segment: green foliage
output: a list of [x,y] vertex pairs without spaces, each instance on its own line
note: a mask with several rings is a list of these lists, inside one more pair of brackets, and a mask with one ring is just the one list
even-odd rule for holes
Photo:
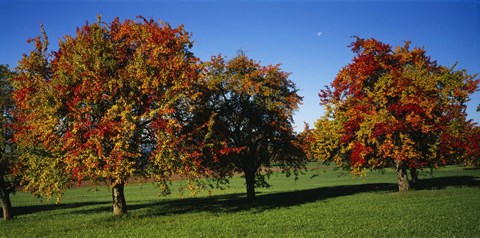
[[19,182],[19,172],[16,168],[17,158],[15,154],[15,145],[12,140],[13,133],[12,126],[13,118],[12,111],[14,107],[14,103],[11,97],[12,88],[10,82],[11,78],[15,74],[8,67],[7,65],[0,65],[0,198],[2,202],[3,212],[3,218],[6,220],[13,217],[9,198],[11,193],[15,193],[15,189]]
[[[0,179],[2,183],[6,183],[5,186],[10,188],[13,182],[11,178],[15,158],[14,153],[14,145],[12,142],[12,135],[13,133],[11,125],[13,120],[13,116],[11,112],[14,107],[14,104],[11,95],[12,88],[10,84],[10,79],[14,73],[9,69],[7,65],[0,65]],[[0,198],[4,196],[3,189],[1,194],[0,192]]]
[[[268,189],[258,189],[261,193],[253,204],[246,201],[243,192],[243,179],[237,177],[231,178],[230,189],[223,191],[216,190],[210,197],[207,193],[200,193],[194,198],[178,198],[176,194],[159,198],[154,186],[147,184],[132,184],[126,187],[127,193],[131,195],[131,210],[128,216],[113,219],[110,214],[110,192],[104,188],[80,188],[67,191],[63,199],[64,203],[58,205],[32,198],[28,193],[18,192],[12,200],[20,215],[12,222],[0,222],[1,236],[10,237],[109,237],[113,236],[136,237],[242,237],[246,236],[265,237],[342,237],[354,236],[375,237],[475,237],[480,231],[478,226],[480,203],[478,199],[480,178],[478,170],[465,170],[459,167],[447,167],[434,172],[433,177],[427,173],[420,176],[424,184],[423,189],[406,193],[395,193],[395,171],[386,169],[385,174],[373,172],[366,178],[354,179],[330,168],[320,168],[321,174],[313,179],[308,178],[315,172],[310,172],[301,178],[301,182],[288,179],[276,172],[272,175],[270,182],[273,186]],[[176,181],[171,188],[175,190],[186,182]]]

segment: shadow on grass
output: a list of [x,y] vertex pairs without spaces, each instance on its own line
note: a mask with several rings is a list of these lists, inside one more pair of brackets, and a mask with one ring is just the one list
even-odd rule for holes
[[248,211],[256,213],[278,208],[294,206],[323,200],[338,197],[352,195],[365,192],[390,192],[395,191],[397,185],[386,183],[377,183],[375,184],[347,185],[343,186],[324,187],[320,188],[268,194],[257,194],[257,196],[253,201],[246,198],[244,194],[236,194],[222,195],[200,198],[192,198],[136,204],[128,206],[130,210],[143,210],[138,216],[156,216],[182,214],[193,212],[231,213],[244,211]]
[[[266,194],[257,194],[256,200],[251,201],[246,198],[244,194],[237,194],[223,195],[201,198],[193,198],[135,204],[129,206],[130,210],[145,210],[140,214],[146,214],[143,216],[157,216],[173,214],[182,214],[192,212],[202,212],[227,213],[244,211],[259,212],[272,209],[295,206],[320,201],[333,198],[358,194],[368,192],[395,192],[399,190],[396,183],[373,183],[371,184],[347,185],[340,186],[324,187],[312,189]],[[480,182],[477,177],[471,176],[454,176],[450,177],[433,178],[420,180],[415,187],[416,190],[442,189],[448,187],[475,187],[480,188]]]
[[472,176],[450,176],[448,177],[443,177],[424,179],[419,180],[414,186],[414,190],[424,190],[439,189],[443,189],[447,187],[480,187],[480,178]]
[[[127,207],[129,211],[136,211],[134,217],[146,217],[168,215],[183,214],[195,212],[230,213],[245,211],[255,212],[261,212],[267,210],[300,205],[338,197],[354,195],[359,193],[372,192],[396,192],[398,188],[396,183],[374,183],[370,184],[348,185],[325,187],[285,192],[260,194],[262,193],[257,193],[257,197],[252,201],[246,198],[245,193],[222,195],[218,195],[209,197],[178,199],[164,199],[157,201],[150,202],[142,201],[128,201],[128,194],[126,194],[127,198]],[[110,202],[80,202],[56,205],[52,204],[18,207],[14,208],[15,214],[20,215],[49,210],[77,208],[91,206],[91,208],[78,209],[70,212],[83,214],[103,212],[108,212],[112,210]],[[423,179],[418,182],[415,186],[415,190],[442,189],[448,187],[475,187],[480,188],[480,181],[478,177],[470,176],[453,176],[451,177],[446,177]]]
[[76,203],[72,203],[52,204],[34,205],[13,207],[14,214],[15,216],[22,215],[32,214],[33,213],[47,211],[65,209],[72,209],[84,207],[89,206],[95,206],[107,204],[110,204],[110,202],[78,202]]

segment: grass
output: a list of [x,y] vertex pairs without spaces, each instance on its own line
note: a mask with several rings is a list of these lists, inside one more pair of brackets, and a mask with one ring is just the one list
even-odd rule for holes
[[[252,204],[245,199],[243,178],[233,178],[230,187],[226,190],[214,190],[211,196],[204,192],[194,197],[180,198],[177,192],[165,197],[159,197],[156,187],[150,184],[134,184],[126,186],[126,197],[129,214],[121,218],[113,218],[111,212],[111,194],[107,188],[81,188],[70,190],[66,193],[60,205],[34,198],[28,193],[18,193],[12,197],[16,218],[12,221],[0,223],[0,237],[266,237],[478,237],[480,233],[480,170],[468,170],[452,166],[436,171],[433,175],[425,174],[421,176],[421,182],[416,190],[403,193],[396,192],[395,175],[392,171],[370,173],[364,178],[352,179],[351,175],[341,176],[341,172],[331,169],[322,169],[318,177],[310,178],[315,172],[309,172],[297,181],[275,173],[269,180],[272,185],[270,189],[258,189],[257,200]],[[181,180],[173,185],[178,186]]]

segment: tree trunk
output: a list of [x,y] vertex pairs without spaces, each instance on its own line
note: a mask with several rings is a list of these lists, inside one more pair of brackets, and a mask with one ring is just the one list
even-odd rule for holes
[[418,172],[416,168],[412,168],[410,169],[411,181],[412,185],[416,184],[418,181]]
[[114,216],[122,216],[126,214],[127,213],[127,209],[126,204],[124,193],[124,184],[123,182],[116,185],[112,188],[113,208],[113,212]]
[[245,173],[246,187],[247,197],[249,200],[253,200],[255,197],[255,171],[247,170],[245,170],[244,173]]
[[11,204],[10,197],[11,189],[8,187],[3,175],[0,174],[0,197],[2,201],[3,217],[4,220],[8,220],[13,218],[13,214]]
[[397,161],[396,163],[396,167],[397,177],[398,187],[400,192],[404,191],[408,191],[410,188],[410,186],[407,175],[407,169],[404,163],[400,161]]
[[9,220],[13,218],[13,214],[11,204],[9,193],[5,194],[4,194],[2,198],[3,214],[3,219],[5,220]]

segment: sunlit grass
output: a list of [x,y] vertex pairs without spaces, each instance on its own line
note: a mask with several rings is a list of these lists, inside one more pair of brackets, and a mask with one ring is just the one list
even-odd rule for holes
[[480,235],[480,170],[465,170],[459,167],[448,167],[435,172],[432,177],[428,174],[421,175],[420,189],[403,193],[396,192],[395,175],[392,171],[370,173],[364,178],[353,178],[349,175],[343,176],[341,172],[331,169],[321,169],[318,176],[310,178],[315,172],[308,172],[296,181],[292,178],[285,178],[283,174],[273,174],[269,180],[272,185],[270,189],[258,189],[257,200],[251,204],[246,198],[243,178],[233,178],[229,189],[223,190],[214,190],[210,197],[207,192],[203,192],[194,197],[187,196],[183,198],[175,191],[180,181],[174,183],[173,194],[165,197],[158,197],[159,192],[153,184],[131,184],[126,187],[126,196],[129,214],[121,218],[113,218],[111,212],[111,193],[107,188],[79,188],[68,191],[62,199],[62,204],[56,205],[51,201],[39,200],[26,193],[18,193],[11,198],[17,215],[13,221],[0,223],[0,236],[7,237],[446,237],[474,237]]

